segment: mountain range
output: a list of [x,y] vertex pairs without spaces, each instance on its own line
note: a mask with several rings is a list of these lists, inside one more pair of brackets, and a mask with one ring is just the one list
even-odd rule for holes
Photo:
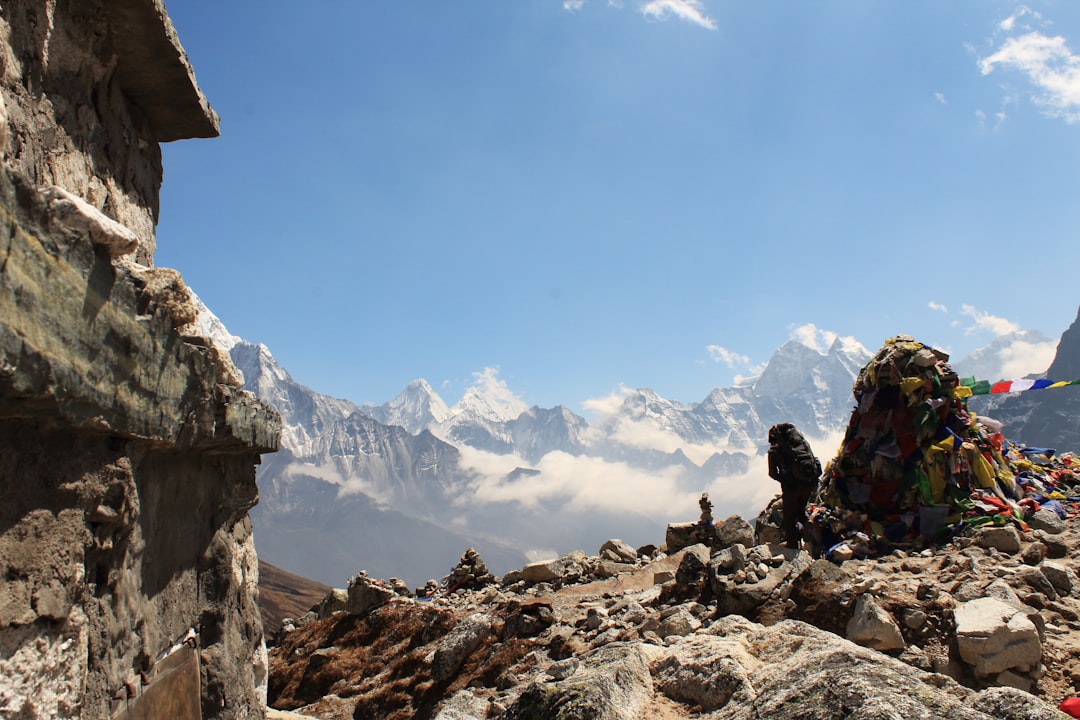
[[[446,575],[464,550],[475,546],[494,573],[577,549],[594,549],[615,536],[634,544],[658,537],[669,522],[697,519],[699,495],[708,491],[720,518],[734,513],[753,518],[777,490],[764,467],[767,430],[775,422],[793,422],[802,429],[824,461],[833,454],[853,407],[851,387],[872,353],[853,339],[836,339],[825,352],[792,340],[778,348],[760,376],[733,387],[715,388],[701,402],[689,404],[667,399],[648,389],[624,389],[618,400],[589,420],[564,407],[528,407],[489,370],[450,407],[425,380],[417,379],[387,403],[361,405],[324,395],[296,382],[266,347],[236,337],[200,302],[200,330],[231,356],[250,390],[281,412],[283,427],[280,452],[265,457],[258,471],[260,503],[251,513],[260,557],[288,571],[338,587],[361,569],[376,577],[399,577],[414,585]],[[1044,441],[1071,440],[1071,435],[1049,438],[1045,433],[1070,427],[1080,447],[1072,406],[1054,408],[1022,394],[1015,400],[993,399],[993,414],[1010,425],[1044,423]],[[1074,324],[1064,336],[1052,372],[1075,375],[1080,369],[1080,333]],[[970,361],[976,372],[992,366],[995,348],[987,348]],[[1055,399],[1068,404],[1080,399],[1070,387]],[[954,365],[964,375],[965,360]]]

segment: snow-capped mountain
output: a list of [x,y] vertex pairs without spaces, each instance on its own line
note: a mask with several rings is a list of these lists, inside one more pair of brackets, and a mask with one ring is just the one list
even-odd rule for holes
[[[205,333],[232,357],[250,389],[283,414],[282,451],[264,458],[258,477],[262,502],[252,512],[259,551],[273,564],[338,586],[359,568],[416,583],[443,575],[469,545],[477,548],[495,573],[521,566],[527,558],[596,548],[613,533],[639,532],[643,542],[662,534],[666,523],[695,518],[700,492],[709,491],[718,516],[756,513],[777,490],[766,474],[763,459],[768,428],[776,422],[794,422],[809,438],[834,439],[846,425],[854,403],[850,389],[872,353],[852,339],[836,339],[825,353],[792,340],[779,348],[760,376],[734,387],[715,388],[696,404],[670,400],[649,389],[627,389],[614,405],[604,402],[589,421],[565,408],[527,407],[491,370],[477,374],[475,383],[450,407],[425,380],[416,380],[385,405],[362,405],[322,395],[296,382],[265,347],[236,338],[207,309],[199,318]],[[1050,405],[1018,409],[1029,426]],[[1074,410],[1070,421],[1059,408],[1049,422],[1077,429]],[[1079,347],[1059,353],[1060,364],[1080,355]],[[835,448],[814,445],[824,462]],[[1061,343],[1072,337],[1080,347],[1080,330],[1070,329]],[[1079,367],[1062,365],[1061,376],[1080,373]]]
[[[1063,388],[1030,391],[1005,395],[975,396],[967,404],[976,413],[990,415],[1004,424],[1005,436],[1011,440],[1032,446],[1054,448],[1060,451],[1080,452],[1080,386],[1068,386]],[[1077,318],[1061,336],[1054,358],[1043,376],[1054,381],[1071,381],[1080,379],[1080,311]],[[977,366],[973,364],[961,366],[968,368]]]
[[381,405],[365,405],[360,408],[367,415],[386,425],[397,425],[415,434],[444,422],[451,417],[451,410],[442,399],[425,380],[419,379],[412,382],[394,399]]

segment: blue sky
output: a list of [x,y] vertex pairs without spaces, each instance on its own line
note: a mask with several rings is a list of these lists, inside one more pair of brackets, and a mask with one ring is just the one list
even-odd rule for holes
[[[527,403],[574,409],[621,386],[648,387],[671,399],[694,402],[758,368],[789,337],[853,336],[874,352],[886,338],[902,332],[960,357],[1010,329],[1037,329],[1056,340],[1077,316],[1080,194],[1080,2],[754,2],[718,0],[440,0],[283,3],[276,0],[172,0],[167,6],[202,88],[221,119],[221,138],[167,143],[156,263],[176,269],[235,335],[266,344],[296,380],[319,391],[358,402],[387,402],[413,379],[424,377],[451,403],[488,367]],[[1046,370],[1047,357],[1032,352],[1030,372]]]

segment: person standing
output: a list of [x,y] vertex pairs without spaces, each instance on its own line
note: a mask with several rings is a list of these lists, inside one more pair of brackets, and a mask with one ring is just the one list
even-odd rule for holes
[[781,483],[782,497],[782,525],[786,546],[798,549],[801,537],[799,523],[807,524],[806,507],[815,492],[821,473],[821,465],[800,431],[792,423],[779,423],[769,429],[768,476]]

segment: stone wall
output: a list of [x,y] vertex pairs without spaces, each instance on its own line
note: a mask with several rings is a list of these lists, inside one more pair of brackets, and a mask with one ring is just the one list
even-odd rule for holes
[[265,715],[265,649],[256,601],[257,565],[247,511],[257,500],[254,471],[262,453],[276,450],[281,424],[276,414],[244,390],[232,363],[194,330],[194,306],[178,272],[152,267],[163,140],[216,135],[217,121],[198,88],[160,0],[6,0],[0,4],[0,147],[6,154],[0,173],[0,517],[0,717],[53,718],[157,717],[144,698],[170,681],[162,658],[186,636],[198,664],[200,694],[188,710],[205,718],[253,718]]

